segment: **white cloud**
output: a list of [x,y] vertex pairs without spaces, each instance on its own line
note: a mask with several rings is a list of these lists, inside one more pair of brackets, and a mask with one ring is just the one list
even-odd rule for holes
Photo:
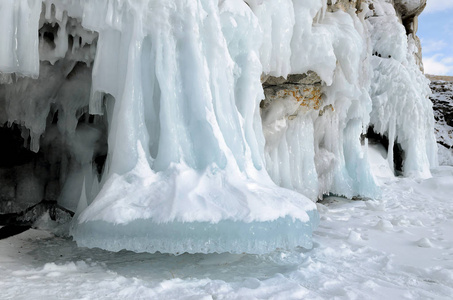
[[433,56],[423,58],[423,62],[425,73],[425,74],[438,75],[453,75],[453,57],[444,57],[438,54]]
[[453,64],[453,57],[447,57],[443,59],[442,58],[442,62],[446,64]]
[[453,10],[453,1],[451,0],[427,0],[427,5],[424,11],[424,13],[429,13],[442,11],[449,10]]
[[426,54],[439,51],[443,49],[449,45],[443,40],[428,40],[422,39],[421,41],[422,45],[423,53],[427,53]]

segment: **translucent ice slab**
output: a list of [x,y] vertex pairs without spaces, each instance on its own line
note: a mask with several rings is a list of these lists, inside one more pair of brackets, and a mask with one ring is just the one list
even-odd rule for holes
[[149,220],[137,220],[125,225],[112,225],[103,221],[96,221],[80,224],[74,236],[79,246],[94,248],[98,247],[113,251],[118,251],[125,249],[137,252],[148,252],[153,253],[158,251],[165,253],[181,254],[185,252],[192,253],[220,253],[224,252],[261,254],[270,252],[278,248],[288,249],[300,246],[308,249],[312,248],[312,231],[317,227],[319,220],[317,211],[313,210],[308,213],[310,220],[305,222],[287,217],[271,221],[246,223],[237,221],[224,220],[217,223],[203,222],[193,222],[189,223],[175,222],[156,224]]

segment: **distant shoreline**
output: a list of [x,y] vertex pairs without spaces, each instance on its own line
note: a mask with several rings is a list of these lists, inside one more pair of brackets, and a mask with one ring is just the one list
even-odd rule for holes
[[453,82],[453,76],[447,76],[435,75],[425,74],[425,75],[429,80],[434,81],[444,81]]

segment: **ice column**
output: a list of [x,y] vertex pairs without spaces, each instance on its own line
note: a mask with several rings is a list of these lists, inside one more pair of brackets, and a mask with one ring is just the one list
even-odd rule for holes
[[42,2],[39,0],[17,0],[13,1],[0,1],[0,27],[2,31],[0,35],[0,67],[1,73],[7,74],[14,73],[24,76],[38,77],[39,73],[38,30]]

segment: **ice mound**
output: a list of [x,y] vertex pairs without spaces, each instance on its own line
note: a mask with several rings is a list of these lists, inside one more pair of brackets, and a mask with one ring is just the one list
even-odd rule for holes
[[[80,246],[97,247],[114,251],[126,249],[138,252],[200,253],[224,252],[239,253],[243,252],[261,254],[280,248],[288,249],[299,246],[311,248],[311,233],[317,226],[319,219],[315,204],[296,192],[277,187],[262,171],[263,180],[259,183],[240,174],[236,177],[228,176],[227,172],[216,167],[212,167],[203,172],[193,170],[185,166],[174,164],[165,171],[155,172],[149,168],[142,148],[139,144],[139,160],[135,169],[122,176],[112,175],[90,207],[84,207],[87,198],[81,198],[75,223],[71,233]],[[264,184],[266,176],[268,183]]]

